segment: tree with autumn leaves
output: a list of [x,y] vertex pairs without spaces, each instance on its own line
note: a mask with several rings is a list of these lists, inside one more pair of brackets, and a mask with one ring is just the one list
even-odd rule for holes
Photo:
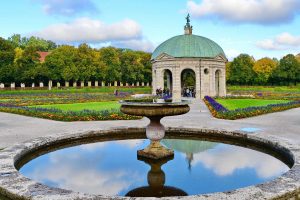
[[300,82],[300,59],[295,56],[291,54],[284,57],[279,61],[275,59],[265,58],[260,59],[256,61],[254,58],[246,54],[241,54],[232,61],[227,63],[226,68],[227,82],[232,85],[295,85]]

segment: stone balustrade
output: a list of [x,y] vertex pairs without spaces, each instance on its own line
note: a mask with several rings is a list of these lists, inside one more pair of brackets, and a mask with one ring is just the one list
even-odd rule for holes
[[[104,86],[113,87],[111,86],[116,87],[138,87],[142,86],[143,87],[147,86],[148,88],[151,84],[148,82],[144,82],[128,83],[115,81],[111,83],[107,83],[104,81],[100,81],[102,82],[97,81],[91,82],[93,81],[88,81],[86,86],[84,81],[80,81],[80,82],[79,86],[83,88],[84,86],[90,87],[95,86],[93,87],[106,87]],[[37,87],[35,83],[28,84],[22,83],[19,84],[21,85],[17,87],[24,88],[29,87],[34,88],[36,87],[43,88],[48,86],[49,90],[51,90],[53,86],[53,82],[51,79],[48,83],[48,85],[43,82],[39,82],[39,83]],[[56,87],[59,88],[63,86],[67,88],[71,86],[71,85],[69,81],[65,81],[64,84],[59,83],[61,82],[56,82]],[[11,83],[10,84],[10,89],[14,89],[16,88],[16,84],[17,83],[13,82]],[[78,85],[78,83],[76,81],[72,83],[72,87],[77,87]],[[4,89],[5,88],[5,84],[4,83],[0,83],[0,89]],[[54,85],[55,87],[55,82]]]

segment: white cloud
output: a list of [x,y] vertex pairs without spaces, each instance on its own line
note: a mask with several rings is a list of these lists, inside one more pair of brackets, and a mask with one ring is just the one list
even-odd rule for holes
[[[122,191],[128,188],[136,182],[143,180],[143,176],[134,170],[117,167],[113,170],[109,169],[99,169],[97,163],[105,162],[105,155],[99,154],[95,157],[91,157],[83,153],[78,153],[78,152],[70,154],[66,157],[65,155],[58,152],[50,154],[49,161],[45,167],[37,167],[25,175],[41,183],[49,182],[55,185],[55,187],[91,194],[103,194],[111,196],[118,195]],[[98,147],[92,145],[96,149],[100,149],[104,146],[98,145]],[[89,153],[93,149],[88,149]],[[132,147],[133,143],[128,145]]]
[[94,3],[90,0],[35,0],[38,1],[42,4],[44,12],[50,15],[62,15],[66,16],[75,15],[79,13],[96,13],[98,10]]
[[237,170],[242,169],[249,169],[251,168],[255,170],[257,175],[262,178],[271,178],[281,174],[289,169],[289,168],[280,161],[276,159],[271,156],[260,153],[250,149],[233,146],[232,148],[223,148],[215,149],[199,153],[194,155],[194,159],[192,164],[195,165],[200,162],[206,167],[213,170],[216,175],[223,176],[228,176],[232,174]]
[[213,17],[222,20],[235,23],[243,23],[266,24],[279,24],[287,22],[292,21],[296,15],[300,12],[300,0],[204,0],[197,4],[194,0],[190,0],[187,4],[187,11],[191,13],[195,17]]
[[267,39],[260,41],[257,42],[256,45],[258,47],[265,50],[283,50],[294,49],[300,47],[300,36],[296,36],[292,35],[289,33],[286,32],[279,35],[272,39]]
[[123,41],[112,43],[112,45],[123,48],[127,48],[131,49],[144,51],[148,52],[152,52],[154,49],[154,45],[151,41],[144,39],[135,39],[133,40]]
[[98,20],[94,20],[86,17],[84,18],[79,18],[69,23],[64,23],[51,25],[40,31],[29,34],[39,37],[56,42],[61,43],[69,43],[73,44],[86,43],[90,43],[94,48],[101,47],[109,46],[113,46],[121,48],[129,48],[135,50],[139,50],[148,52],[152,52],[154,50],[154,46],[152,42],[145,38],[142,33],[142,30],[139,24],[133,20],[127,19],[121,21],[113,24],[106,24],[103,22]]
[[39,37],[57,42],[68,42],[70,43],[75,42],[79,43],[81,42],[94,43],[98,43],[110,41],[118,41],[138,39],[142,37],[142,31],[140,25],[136,22],[132,20],[128,19],[112,24],[106,24],[103,22],[98,20],[94,20],[86,17],[84,18],[79,18],[69,23],[54,24],[40,31],[31,34]]
[[229,50],[225,50],[225,53],[229,61],[231,61],[239,55],[241,54],[241,52],[235,49],[227,49]]

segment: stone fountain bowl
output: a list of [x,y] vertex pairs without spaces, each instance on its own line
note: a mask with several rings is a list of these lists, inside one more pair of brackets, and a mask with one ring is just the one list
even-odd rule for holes
[[122,112],[129,115],[139,116],[154,117],[158,117],[181,115],[189,112],[190,110],[190,106],[189,108],[190,101],[184,100],[177,102],[171,102],[159,103],[153,102],[153,100],[144,101],[126,100],[122,100],[124,101],[120,101],[121,107],[121,112]]

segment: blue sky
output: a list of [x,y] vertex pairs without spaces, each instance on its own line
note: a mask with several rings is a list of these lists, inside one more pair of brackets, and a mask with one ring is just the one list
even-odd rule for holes
[[141,50],[151,51],[162,42],[175,35],[183,34],[183,27],[185,23],[185,17],[188,12],[192,15],[191,19],[195,34],[207,37],[217,42],[224,50],[229,59],[241,53],[248,53],[258,59],[265,56],[280,58],[289,53],[300,53],[300,0],[164,0],[160,1],[146,0],[13,0],[11,1],[2,1],[0,9],[0,37],[6,38],[15,33],[19,33],[25,36],[33,35],[53,40],[58,43],[75,44],[86,42],[94,47],[98,47],[111,45],[121,47],[126,47]]

